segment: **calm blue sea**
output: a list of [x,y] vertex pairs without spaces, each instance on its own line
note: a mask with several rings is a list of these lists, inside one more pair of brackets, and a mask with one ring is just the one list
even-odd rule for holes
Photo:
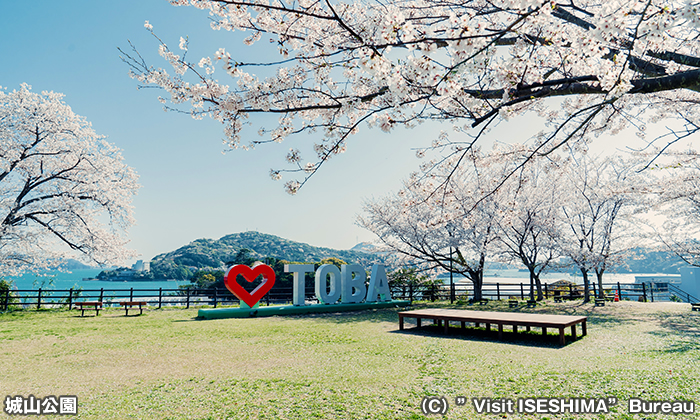
[[100,289],[111,290],[127,290],[131,288],[138,289],[155,289],[164,288],[164,294],[166,289],[177,289],[179,285],[185,285],[190,283],[187,281],[156,281],[136,282],[114,281],[97,281],[93,280],[89,281],[83,279],[96,277],[103,269],[95,268],[97,269],[78,269],[67,272],[60,272],[56,271],[48,272],[43,275],[38,275],[34,273],[27,273],[21,276],[13,277],[5,277],[5,279],[13,282],[15,288],[21,290],[36,290],[41,287],[44,290],[67,290],[71,288],[75,290],[81,288],[84,295],[94,295],[99,294]]

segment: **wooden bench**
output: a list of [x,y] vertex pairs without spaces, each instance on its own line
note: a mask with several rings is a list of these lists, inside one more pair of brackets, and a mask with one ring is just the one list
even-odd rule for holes
[[694,311],[700,311],[700,302],[696,303],[691,303],[691,310]]
[[102,303],[98,301],[99,302],[95,302],[94,301],[90,302],[75,302],[74,304],[76,309],[82,310],[81,311],[81,317],[84,316],[85,310],[88,309],[94,309],[96,313],[96,316],[98,316],[99,312],[102,308]]
[[148,303],[144,301],[122,301],[124,302],[119,302],[121,306],[123,306],[126,312],[125,311],[125,316],[128,316],[128,313],[129,309],[138,306],[138,307],[140,311],[139,315],[141,315],[143,311],[143,307]]
[[441,327],[444,322],[444,333],[448,333],[449,321],[460,321],[463,329],[466,322],[474,323],[477,328],[481,323],[485,324],[487,331],[491,330],[491,324],[496,324],[498,328],[498,338],[503,339],[503,325],[511,325],[515,334],[518,330],[518,326],[524,326],[528,332],[531,327],[541,327],[543,336],[547,334],[547,328],[559,329],[559,344],[563,346],[565,342],[565,329],[570,327],[572,338],[576,340],[576,324],[581,324],[582,336],[587,335],[587,317],[581,316],[533,314],[510,312],[499,312],[477,311],[446,309],[424,309],[399,312],[399,330],[404,330],[404,318],[416,318],[417,328],[421,328],[421,319],[432,319],[434,323]]
[[520,305],[519,304],[518,300],[514,299],[509,299],[509,308],[516,308]]
[[602,298],[595,298],[595,306],[605,306],[605,303],[606,299]]

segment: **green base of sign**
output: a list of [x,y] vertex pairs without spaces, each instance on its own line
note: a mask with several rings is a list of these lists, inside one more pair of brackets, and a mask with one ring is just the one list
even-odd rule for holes
[[280,315],[307,314],[312,313],[354,311],[368,309],[374,309],[396,307],[405,307],[410,305],[410,301],[400,300],[391,300],[393,301],[363,303],[345,304],[322,304],[299,306],[273,306],[253,308],[233,308],[211,309],[200,309],[198,312],[198,318],[211,319],[237,318],[262,317]]

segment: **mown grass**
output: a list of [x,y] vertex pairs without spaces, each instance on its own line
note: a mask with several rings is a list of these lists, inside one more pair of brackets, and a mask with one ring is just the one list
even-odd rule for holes
[[[635,416],[628,413],[627,399],[700,401],[700,314],[691,312],[688,304],[620,302],[601,307],[571,303],[545,303],[533,309],[522,308],[518,311],[588,315],[588,336],[559,348],[554,334],[543,340],[538,331],[499,341],[482,330],[456,331],[445,337],[438,328],[398,331],[397,309],[331,314],[246,319],[196,320],[197,309],[148,310],[143,316],[124,318],[122,309],[107,309],[97,317],[78,317],[75,311],[22,311],[0,314],[0,399],[8,395],[78,395],[80,419],[410,419],[437,418],[421,414],[420,403],[423,396],[445,396],[453,403],[444,419],[499,418],[503,416],[477,414],[471,404],[455,406],[456,396],[501,398],[546,397],[617,398],[620,402],[606,415],[565,414],[545,418],[612,418],[617,419],[658,418],[654,415]],[[509,310],[505,302],[456,307],[481,310]],[[541,418],[533,415],[509,414],[503,418]]]

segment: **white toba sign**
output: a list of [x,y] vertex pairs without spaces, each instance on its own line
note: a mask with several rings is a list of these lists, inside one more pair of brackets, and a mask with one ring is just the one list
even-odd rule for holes
[[[315,274],[315,294],[320,303],[331,304],[339,301],[343,303],[352,303],[384,301],[390,301],[391,297],[384,265],[373,264],[368,285],[365,289],[366,274],[362,266],[355,264],[342,265],[341,269],[331,264],[324,264],[319,267]],[[305,273],[313,272],[313,264],[291,264],[283,266],[286,273],[293,273],[293,306],[305,306]]]

